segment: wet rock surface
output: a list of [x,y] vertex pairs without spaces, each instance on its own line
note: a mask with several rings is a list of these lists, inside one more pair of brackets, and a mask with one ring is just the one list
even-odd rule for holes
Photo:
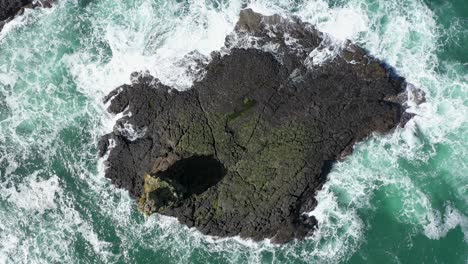
[[39,7],[50,8],[55,0],[42,0],[38,1],[28,0],[0,0],[0,31],[2,30],[5,24],[12,20],[15,16],[23,14],[25,9],[33,9]]
[[29,4],[32,4],[33,0],[0,0],[0,20],[2,21],[14,16],[19,12],[21,8]]
[[271,238],[276,244],[311,235],[317,224],[315,219],[304,214],[316,206],[315,193],[321,188],[334,162],[350,153],[354,143],[364,139],[374,132],[387,132],[396,127],[405,116],[402,95],[406,85],[403,79],[397,76],[382,63],[368,55],[364,50],[350,43],[336,56],[320,61],[310,54],[320,54],[328,50],[323,44],[324,36],[310,25],[295,19],[285,19],[278,16],[263,16],[248,9],[242,11],[234,32],[226,38],[226,44],[220,53],[213,53],[203,78],[186,91],[179,91],[164,85],[156,78],[144,73],[133,73],[132,84],[118,87],[105,98],[111,113],[125,115],[116,122],[113,132],[103,137],[99,144],[100,156],[106,156],[106,175],[117,187],[126,189],[137,200],[139,209],[147,214],[157,213],[177,217],[181,223],[196,228],[205,234],[220,236],[239,236],[256,239]]

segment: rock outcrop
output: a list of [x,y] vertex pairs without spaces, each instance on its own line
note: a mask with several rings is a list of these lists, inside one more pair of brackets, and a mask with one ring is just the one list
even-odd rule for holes
[[105,98],[111,113],[125,113],[115,124],[113,132],[103,137],[99,144],[100,156],[106,155],[106,175],[117,187],[126,189],[137,200],[139,209],[147,214],[157,213],[177,217],[181,223],[196,228],[205,234],[220,236],[240,236],[257,240],[267,238],[279,243],[311,235],[317,223],[315,219],[304,214],[316,206],[315,194],[322,186],[333,163],[349,154],[354,143],[364,139],[374,132],[387,132],[396,127],[405,114],[401,94],[405,89],[405,82],[382,63],[351,42],[337,56],[319,57],[331,51],[323,43],[325,36],[311,25],[295,19],[286,19],[279,16],[263,16],[248,9],[242,11],[234,32],[226,38],[225,47],[219,52],[214,52],[208,65],[201,65],[205,71],[204,77],[186,91],[179,91],[165,85],[147,73],[133,73],[131,85],[124,85],[116,89]]
[[55,0],[41,0],[37,1],[29,0],[0,0],[0,31],[2,30],[5,24],[12,20],[15,16],[23,14],[25,9],[33,9],[37,7],[43,7],[50,8]]

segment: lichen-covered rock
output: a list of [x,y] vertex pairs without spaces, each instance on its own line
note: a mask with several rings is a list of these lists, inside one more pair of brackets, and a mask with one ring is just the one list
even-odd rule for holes
[[279,243],[311,235],[317,220],[304,214],[316,206],[314,195],[321,188],[334,161],[348,155],[354,143],[365,138],[374,132],[387,132],[398,125],[404,110],[401,104],[385,98],[396,98],[404,89],[404,81],[390,72],[382,63],[366,54],[364,50],[350,43],[339,55],[318,62],[312,55],[326,48],[322,45],[323,35],[308,24],[295,19],[290,20],[275,16],[263,16],[250,10],[243,10],[234,32],[226,38],[226,47],[219,53],[214,53],[210,63],[206,65],[204,78],[185,91],[178,91],[164,85],[157,79],[144,73],[133,74],[133,84],[120,86],[104,99],[110,103],[109,111],[116,114],[122,112],[127,115],[118,120],[112,133],[104,136],[99,146],[101,156],[108,153],[106,175],[115,185],[128,190],[133,198],[139,199],[139,208],[148,214],[156,212],[176,217],[184,224],[198,228],[202,233],[219,236],[239,236],[257,239],[270,238]]

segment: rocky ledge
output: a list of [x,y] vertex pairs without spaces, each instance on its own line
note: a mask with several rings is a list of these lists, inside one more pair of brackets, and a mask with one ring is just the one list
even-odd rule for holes
[[329,49],[323,43],[325,36],[311,25],[294,18],[288,19],[275,15],[265,17],[248,9],[242,11],[234,32],[226,38],[225,47],[219,52],[214,52],[209,60],[200,60],[201,78],[188,90],[178,91],[161,83],[158,79],[144,73],[133,73],[131,85],[124,85],[111,92],[105,99],[111,113],[124,115],[116,123],[113,132],[104,136],[99,144],[100,155],[106,157],[106,176],[117,187],[126,189],[138,202],[138,208],[147,215],[157,213],[177,217],[182,224],[196,228],[205,234],[220,236],[239,236],[256,240],[271,238],[273,242],[281,243],[311,235],[318,221],[304,213],[313,210],[317,203],[314,197],[323,184],[334,162],[347,156],[356,142],[364,139],[374,132],[388,132],[411,117],[404,110],[406,83],[382,63],[351,42],[336,56],[318,60]]
[[2,30],[5,24],[12,20],[15,16],[24,14],[25,9],[33,9],[39,7],[43,7],[48,8],[52,7],[52,3],[56,0],[41,0],[37,1],[31,0],[0,0],[0,31]]

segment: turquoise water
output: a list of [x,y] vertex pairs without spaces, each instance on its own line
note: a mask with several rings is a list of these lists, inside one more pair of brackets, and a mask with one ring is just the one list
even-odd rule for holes
[[256,243],[235,238],[221,239],[205,237],[167,217],[154,215],[146,219],[138,213],[127,194],[112,187],[103,176],[102,160],[96,160],[96,142],[102,134],[112,129],[114,117],[107,114],[101,98],[114,88],[129,81],[130,72],[137,70],[148,70],[167,84],[183,89],[188,88],[195,77],[184,71],[189,63],[183,56],[194,49],[205,55],[221,47],[225,37],[234,26],[243,1],[94,0],[63,0],[52,9],[30,11],[6,26],[0,37],[0,263],[315,263],[468,263],[468,99],[468,3],[464,0],[449,1],[383,0],[288,1],[270,0],[251,1],[248,6],[268,14],[297,15],[331,35],[336,45],[345,39],[351,39],[391,65],[410,82],[426,92],[427,102],[418,106],[412,104],[409,110],[418,115],[404,127],[388,135],[375,135],[368,141],[358,144],[352,156],[335,166],[324,189],[317,194],[319,205],[312,213],[318,218],[320,228],[312,238],[276,247],[267,241]]

